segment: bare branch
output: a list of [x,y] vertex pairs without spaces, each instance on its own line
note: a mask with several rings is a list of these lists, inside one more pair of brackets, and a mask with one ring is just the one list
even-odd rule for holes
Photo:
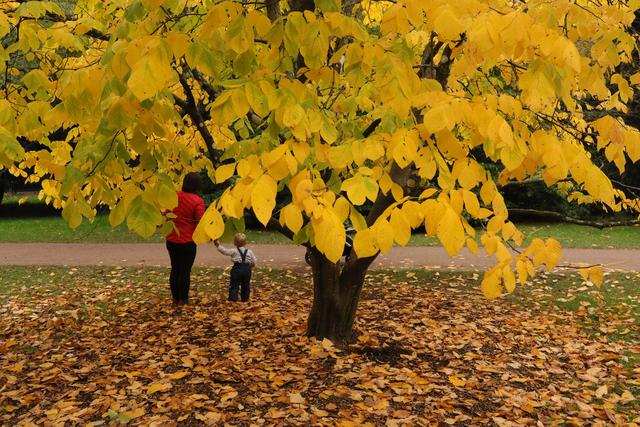
[[281,15],[280,10],[280,1],[282,0],[266,0],[266,5],[267,15],[268,17],[272,22],[277,20]]
[[183,109],[183,110],[191,119],[204,141],[208,151],[209,158],[214,165],[218,163],[222,152],[215,148],[215,142],[205,123],[202,113],[198,107],[199,102],[196,102],[193,92],[184,74],[177,70],[179,76],[179,80],[185,94],[186,98],[185,102],[178,97],[174,96],[174,102]]
[[588,226],[600,229],[618,226],[626,226],[640,224],[640,220],[608,221],[584,220],[567,216],[557,212],[552,211],[518,208],[509,208],[509,214],[514,215],[520,215],[540,219],[550,220]]

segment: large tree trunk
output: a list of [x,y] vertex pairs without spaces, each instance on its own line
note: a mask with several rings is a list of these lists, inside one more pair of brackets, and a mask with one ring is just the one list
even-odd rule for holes
[[367,269],[357,268],[352,265],[344,266],[342,262],[335,264],[326,259],[320,252],[312,247],[311,252],[311,264],[313,275],[313,285],[314,295],[313,304],[308,318],[307,329],[307,335],[321,339],[326,338],[335,342],[347,342],[352,340],[355,335],[353,327],[360,294]]
[[[313,280],[314,298],[307,324],[307,335],[322,339],[326,338],[336,342],[348,342],[354,338],[353,324],[364,280],[369,267],[378,255],[365,258],[357,258],[355,251],[351,251],[345,262],[332,263],[314,247],[310,247],[310,262],[313,274]],[[395,201],[390,191],[387,195],[380,192],[366,219],[368,227],[373,225],[378,218]],[[390,175],[393,181],[404,188],[411,173],[411,168],[407,167],[403,169],[394,163],[390,170]]]

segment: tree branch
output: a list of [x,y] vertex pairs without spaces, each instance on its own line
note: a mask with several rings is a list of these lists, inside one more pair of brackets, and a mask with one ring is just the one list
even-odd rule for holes
[[215,148],[215,142],[211,134],[206,126],[205,121],[196,101],[191,88],[184,74],[175,69],[178,73],[180,83],[185,93],[186,99],[185,101],[174,95],[174,101],[191,119],[204,141],[208,151],[209,158],[214,165],[219,162],[222,152]]
[[266,4],[265,2],[268,17],[272,22],[276,21],[281,15],[280,10],[280,1],[282,0],[266,0]]
[[640,224],[640,220],[610,221],[604,221],[584,220],[567,216],[557,212],[543,210],[516,208],[511,208],[508,210],[510,215],[518,215],[543,219],[588,226],[600,229],[618,226],[626,226]]
[[213,102],[217,98],[218,94],[213,87],[200,72],[196,69],[189,69],[195,79],[199,84],[202,89],[206,92],[209,97],[210,102]]
[[[342,274],[349,275],[364,275],[369,267],[377,257],[379,253],[370,257],[362,258],[358,258],[354,251],[351,251],[343,269]],[[390,190],[386,195],[380,191],[366,219],[367,226],[372,226],[380,216],[395,200]],[[406,188],[407,182],[413,169],[409,166],[401,169],[394,161],[389,174],[392,181],[403,188]]]

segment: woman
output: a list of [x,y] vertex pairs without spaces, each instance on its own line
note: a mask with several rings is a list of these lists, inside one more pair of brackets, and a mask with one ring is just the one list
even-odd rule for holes
[[166,238],[166,245],[171,261],[170,286],[174,304],[179,305],[188,304],[188,296],[190,284],[190,274],[196,255],[196,245],[193,241],[193,233],[205,210],[204,201],[196,193],[202,189],[202,180],[199,173],[188,173],[183,180],[182,191],[177,191],[178,199],[178,206],[170,212],[176,217],[168,219],[175,223],[175,228]]

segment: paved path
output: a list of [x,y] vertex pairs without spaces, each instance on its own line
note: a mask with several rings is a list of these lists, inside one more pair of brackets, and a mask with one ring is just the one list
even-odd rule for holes
[[[70,266],[93,265],[124,266],[167,266],[169,262],[168,254],[163,244],[93,244],[53,243],[0,243],[0,265],[53,265]],[[468,270],[483,269],[495,263],[495,258],[488,257],[483,253],[475,256],[465,251],[451,259],[441,247],[395,247],[388,254],[379,256],[372,268],[423,268]],[[640,250],[608,249],[565,249],[561,265],[584,265],[601,264],[608,270],[640,271]],[[301,268],[305,266],[304,259],[305,248],[293,245],[251,245],[262,267],[281,268]],[[199,246],[196,262],[198,266],[224,267],[229,265],[228,258],[218,253],[212,244]]]

